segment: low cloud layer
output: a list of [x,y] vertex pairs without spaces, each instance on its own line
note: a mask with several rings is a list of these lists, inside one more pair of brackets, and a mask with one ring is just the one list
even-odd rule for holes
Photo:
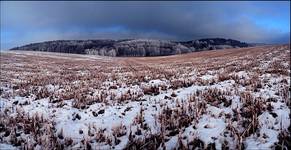
[[231,38],[248,42],[273,43],[288,43],[290,35],[290,2],[111,2],[74,2],[70,1],[62,2],[1,2],[1,49],[5,49],[24,44],[49,40],[66,39],[99,39],[144,38],[148,38],[172,40],[189,40],[212,37],[218,37]]

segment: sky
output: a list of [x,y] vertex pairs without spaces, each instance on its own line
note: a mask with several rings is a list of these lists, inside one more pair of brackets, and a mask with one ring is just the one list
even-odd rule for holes
[[258,1],[254,2],[248,1],[229,1],[225,2],[221,1],[212,2],[208,1],[204,2],[195,1],[181,2],[158,1],[154,2],[138,1],[126,1],[122,2],[112,1],[105,2],[99,1],[40,1],[39,2],[33,1],[28,2],[22,1],[1,1],[1,41],[0,45],[2,50],[31,43],[53,40],[94,39],[117,39],[140,38],[170,40],[183,41],[193,40],[203,38],[213,38],[217,37],[226,38],[230,38],[246,42],[257,43],[289,43],[290,39],[290,1],[281,2],[277,1]]

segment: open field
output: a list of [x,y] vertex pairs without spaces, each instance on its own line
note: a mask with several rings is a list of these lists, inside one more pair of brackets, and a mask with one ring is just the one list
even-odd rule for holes
[[290,141],[291,128],[290,123],[290,45],[278,45],[246,48],[206,51],[186,54],[161,57],[153,57],[117,58],[86,55],[15,51],[1,53],[0,100],[0,144],[0,149],[8,148],[27,149],[64,149],[175,149],[192,149],[197,148],[206,149],[265,149],[286,148],[291,146]]

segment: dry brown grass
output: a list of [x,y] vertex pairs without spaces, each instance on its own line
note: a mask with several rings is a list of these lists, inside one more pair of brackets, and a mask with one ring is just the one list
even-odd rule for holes
[[[9,99],[16,96],[33,97],[35,101],[45,98],[49,98],[49,102],[54,104],[58,107],[63,107],[65,101],[72,100],[73,107],[80,109],[86,109],[94,103],[101,103],[105,105],[124,104],[130,101],[143,101],[143,96],[155,96],[170,90],[183,89],[192,86],[207,86],[231,80],[235,82],[233,89],[222,90],[215,88],[207,88],[195,91],[185,99],[179,99],[177,92],[172,92],[163,98],[175,103],[175,107],[171,108],[159,102],[155,104],[161,108],[156,115],[156,122],[160,127],[160,134],[151,134],[149,128],[144,119],[146,109],[142,108],[135,118],[132,124],[138,129],[132,133],[130,128],[121,124],[111,129],[112,135],[105,134],[106,130],[90,127],[88,133],[89,137],[82,140],[84,148],[90,149],[90,142],[106,143],[111,146],[118,145],[121,137],[129,134],[129,141],[125,149],[155,149],[160,146],[164,148],[167,141],[173,136],[178,136],[179,149],[203,148],[214,148],[215,144],[206,145],[197,138],[185,143],[181,134],[185,128],[196,125],[201,117],[206,111],[207,105],[219,107],[228,107],[233,103],[228,97],[232,95],[238,95],[244,107],[231,110],[235,113],[229,117],[225,116],[229,122],[228,128],[236,142],[237,149],[243,149],[243,142],[245,138],[257,132],[258,126],[258,116],[265,111],[272,111],[271,102],[259,97],[253,97],[249,92],[258,92],[269,84],[269,81],[262,80],[260,76],[268,73],[275,76],[290,76],[290,45],[280,45],[278,46],[265,46],[259,47],[208,51],[164,57],[130,58],[112,58],[93,56],[24,52],[1,53],[0,97]],[[4,125],[5,134],[13,134],[11,144],[20,145],[26,150],[34,147],[29,143],[25,143],[25,139],[21,139],[17,136],[18,132],[28,132],[38,144],[43,145],[48,148],[56,147],[61,149],[65,146],[69,147],[74,142],[71,138],[64,137],[62,132],[55,133],[53,122],[45,119],[41,116],[29,116],[20,111],[16,117],[11,118],[5,113],[0,114],[0,125]],[[290,108],[290,88],[287,81],[282,80],[276,93]],[[168,81],[169,85],[146,85],[142,84],[155,79]],[[213,71],[217,78],[205,80],[199,77],[210,73],[209,71]],[[249,72],[249,78],[241,77],[233,73],[241,71]],[[283,131],[280,136],[285,142],[288,137]],[[120,88],[128,88],[122,93],[115,93]],[[238,91],[239,86],[245,88],[245,92]],[[138,86],[140,91],[132,90],[133,86]],[[264,67],[260,66],[267,61],[271,62]],[[124,115],[132,108],[128,108],[121,114]],[[227,149],[228,143],[224,142],[223,146]],[[97,117],[99,115],[94,111],[93,116]],[[74,114],[74,119],[78,118],[78,114]],[[54,85],[54,90],[47,86]],[[2,112],[11,113],[9,109]],[[143,138],[134,138],[137,136],[143,136]],[[112,83],[107,85],[106,81]],[[41,135],[46,132],[46,136]],[[276,60],[272,58],[281,58]]]

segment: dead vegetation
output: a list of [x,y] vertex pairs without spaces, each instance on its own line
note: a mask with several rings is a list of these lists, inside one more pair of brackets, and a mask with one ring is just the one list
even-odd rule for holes
[[[176,138],[176,149],[215,149],[218,141],[223,149],[245,149],[248,145],[247,138],[253,137],[267,139],[266,135],[260,135],[262,131],[259,117],[268,112],[275,120],[280,114],[275,111],[284,106],[290,107],[290,48],[287,44],[280,46],[267,46],[263,47],[207,51],[175,56],[140,58],[92,58],[64,55],[54,57],[47,54],[40,56],[30,53],[18,52],[21,54],[7,53],[1,54],[0,100],[0,143],[8,143],[23,149],[33,149],[39,146],[46,149],[57,149],[72,148],[77,145],[82,149],[92,149],[96,148],[113,149],[123,144],[125,149],[166,149],[167,143]],[[81,138],[72,138],[66,135],[64,131],[69,129],[58,127],[54,119],[59,113],[54,113],[63,109],[79,110],[69,113],[69,120],[75,123],[86,121],[85,117],[92,116],[92,120],[99,119],[103,121],[115,114],[117,120],[123,120],[117,124],[109,123],[112,128],[105,128],[95,124],[86,124],[87,128],[80,128],[77,132]],[[224,138],[211,137],[212,142],[206,143],[196,132],[191,134],[186,131],[191,130],[197,131],[198,125],[207,115],[215,119],[222,119],[227,125],[219,136]],[[279,131],[278,140],[273,147],[283,149],[290,146],[290,130],[285,130]],[[51,110],[46,115],[36,113],[30,114],[21,107],[35,104],[42,109],[46,100]],[[203,127],[204,130],[215,128],[210,122]],[[129,114],[133,116],[132,120],[126,120]],[[119,111],[112,113],[114,107]],[[273,124],[272,129],[278,131]],[[98,105],[98,109],[91,107]],[[136,114],[131,114],[137,109]],[[123,143],[124,138],[128,141]],[[277,103],[282,105],[276,107]],[[154,121],[149,122],[152,117]],[[18,97],[24,98],[19,100]]]

